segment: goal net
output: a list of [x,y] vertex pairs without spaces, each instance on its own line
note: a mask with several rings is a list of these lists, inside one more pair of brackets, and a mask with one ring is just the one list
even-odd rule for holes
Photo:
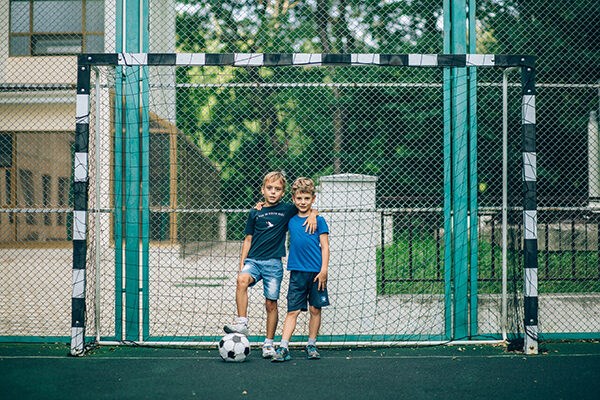
[[[249,211],[259,200],[263,175],[273,170],[284,171],[289,184],[299,176],[312,177],[318,185],[316,207],[329,224],[331,251],[328,287],[331,305],[324,309],[318,343],[337,345],[494,341],[528,334],[535,340],[537,322],[523,315],[538,317],[532,246],[535,236],[535,169],[534,91],[527,97],[527,85],[533,85],[532,59],[515,56],[340,54],[114,54],[80,55],[74,169],[72,354],[82,353],[87,343],[214,344],[223,335],[222,326],[235,318],[235,287],[245,223]],[[261,283],[249,290],[250,342],[262,341],[265,334],[264,300]],[[523,80],[502,89],[505,68],[521,67]],[[308,314],[300,315],[292,343],[307,341]],[[281,290],[277,338],[281,333],[289,275],[286,270]],[[503,92],[509,100],[503,113]],[[503,180],[503,149],[507,174]],[[282,201],[290,202],[289,189]]]

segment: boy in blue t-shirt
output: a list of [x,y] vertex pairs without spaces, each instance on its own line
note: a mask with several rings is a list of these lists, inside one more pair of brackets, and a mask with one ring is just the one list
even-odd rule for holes
[[307,357],[311,359],[319,359],[320,355],[316,346],[316,341],[321,322],[321,309],[329,304],[327,289],[327,279],[329,259],[329,230],[325,219],[317,215],[317,226],[316,235],[305,232],[303,226],[307,217],[311,214],[311,208],[315,200],[315,186],[313,180],[306,178],[298,178],[292,186],[292,198],[298,210],[298,214],[291,218],[288,225],[290,236],[289,254],[287,268],[290,272],[290,282],[287,297],[287,306],[288,312],[285,319],[280,345],[272,359],[273,362],[282,362],[292,359],[288,347],[290,339],[296,326],[298,316],[301,311],[306,311],[308,301],[310,311],[308,343],[306,347]]
[[[271,358],[275,353],[273,340],[278,320],[278,310],[277,305],[283,273],[282,257],[286,256],[285,241],[289,220],[299,212],[293,204],[280,202],[285,192],[286,182],[285,176],[281,172],[275,171],[267,174],[263,180],[261,191],[264,197],[264,202],[259,203],[260,209],[252,209],[249,214],[246,225],[245,232],[246,236],[242,244],[238,276],[236,286],[236,303],[238,316],[234,324],[224,326],[224,332],[229,333],[236,332],[248,335],[248,288],[255,285],[258,281],[263,280],[263,290],[267,315],[266,328],[266,337],[263,346],[263,358]],[[316,219],[313,215],[305,221],[306,229],[310,232],[314,232],[316,228]]]

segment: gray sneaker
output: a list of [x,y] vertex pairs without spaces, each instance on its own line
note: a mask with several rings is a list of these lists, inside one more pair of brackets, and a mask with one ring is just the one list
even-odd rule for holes
[[306,348],[307,358],[310,359],[320,359],[320,355],[315,345],[307,345]]
[[225,325],[223,329],[227,333],[239,333],[244,335],[248,335],[248,329],[247,325],[240,323],[236,324],[231,324]]
[[271,361],[274,362],[281,362],[288,361],[292,358],[288,349],[283,347],[278,347]]
[[273,345],[263,345],[262,350],[262,357],[265,358],[265,359],[274,357],[276,353],[275,349]]

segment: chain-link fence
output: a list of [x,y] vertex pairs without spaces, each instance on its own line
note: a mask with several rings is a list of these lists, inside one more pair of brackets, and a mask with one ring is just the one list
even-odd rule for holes
[[[354,210],[354,218],[374,224],[368,236],[358,236],[338,208],[327,204],[337,265],[355,271],[348,281],[339,280],[330,292],[363,299],[357,308],[374,306],[383,317],[353,322],[356,310],[342,307],[324,317],[323,331],[333,340],[444,340],[447,282],[445,265],[442,71],[366,67],[280,68],[162,67],[144,71],[148,78],[146,119],[150,136],[138,143],[149,172],[139,194],[143,229],[131,236],[127,226],[128,164],[132,155],[120,132],[128,129],[121,124],[129,70],[103,70],[93,79],[90,148],[88,287],[88,331],[108,340],[126,339],[128,304],[122,293],[132,273],[124,256],[128,237],[149,238],[148,248],[140,250],[149,268],[140,274],[142,338],[201,340],[217,335],[225,317],[233,318],[235,274],[247,211],[259,198],[262,176],[269,170],[284,170],[289,179],[309,175],[327,188],[328,177],[351,174],[378,178],[370,189],[343,189],[369,206]],[[70,325],[73,132],[75,111],[76,52],[115,52],[122,48],[123,36],[113,2],[94,0],[69,1],[11,0],[0,6],[0,18],[7,42],[0,55],[0,234],[0,337],[68,338]],[[537,55],[538,248],[541,337],[597,337],[600,282],[598,220],[600,186],[598,127],[600,18],[594,1],[568,3],[556,1],[477,1],[477,53]],[[444,53],[442,1],[338,2],[322,1],[206,1],[149,1],[149,52],[210,53]],[[479,323],[472,331],[474,337],[497,338],[501,328],[502,70],[479,70],[477,76],[478,277],[476,286]],[[521,190],[520,83],[511,73],[508,95],[509,219],[508,263],[509,333],[518,335],[522,329]],[[261,292],[253,290],[250,300],[256,334],[263,334]],[[367,255],[368,272],[357,271],[365,245],[359,238],[374,245]],[[374,201],[364,195],[373,189]],[[361,187],[371,181],[360,178]]]

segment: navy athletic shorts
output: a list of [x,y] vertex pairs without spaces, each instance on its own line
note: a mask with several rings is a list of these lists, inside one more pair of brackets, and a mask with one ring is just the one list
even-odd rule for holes
[[318,282],[312,282],[318,273],[312,272],[296,271],[290,271],[290,281],[287,296],[287,308],[288,312],[300,310],[307,311],[307,303],[316,308],[321,308],[330,304],[329,301],[327,289],[319,291],[318,288]]

